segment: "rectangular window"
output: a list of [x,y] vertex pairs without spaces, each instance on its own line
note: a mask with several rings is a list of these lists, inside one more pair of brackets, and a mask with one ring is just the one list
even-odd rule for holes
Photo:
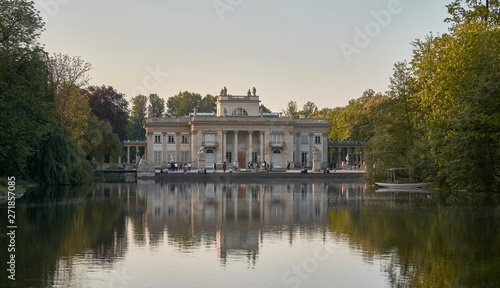
[[214,145],[215,143],[215,136],[217,135],[213,134],[206,134],[205,136],[204,134],[205,144],[206,145]]
[[301,135],[301,144],[309,144],[308,137],[308,135]]
[[180,143],[184,144],[188,144],[188,136],[186,135],[182,135],[182,142]]
[[173,135],[168,135],[168,143],[171,144],[175,143],[175,136]]
[[304,167],[308,165],[308,153],[306,152],[302,152],[302,166]]
[[275,145],[281,145],[282,141],[282,135],[272,135],[272,144]]
[[321,136],[315,136],[314,139],[314,144],[321,144]]
[[252,152],[252,163],[257,163],[258,161],[258,153],[256,152]]
[[227,163],[231,163],[232,161],[232,153],[230,152],[226,152],[226,159]]
[[187,163],[189,162],[188,153],[187,151],[181,151],[181,163]]
[[161,142],[161,136],[159,135],[155,135],[154,138],[154,143],[156,144],[160,144]]
[[161,153],[163,152],[159,151],[154,151],[154,164],[156,167],[161,166],[161,155],[162,157]]

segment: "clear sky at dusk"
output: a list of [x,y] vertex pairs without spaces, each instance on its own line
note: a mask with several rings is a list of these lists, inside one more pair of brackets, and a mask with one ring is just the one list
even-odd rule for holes
[[140,93],[145,94],[156,93],[165,99],[183,91],[217,95],[225,85],[231,95],[245,95],[249,88],[256,87],[262,104],[274,111],[281,111],[291,99],[297,102],[300,109],[306,101],[312,101],[320,108],[346,106],[349,100],[360,97],[363,91],[370,88],[378,92],[386,92],[394,63],[411,58],[411,41],[423,38],[430,33],[437,34],[447,33],[448,24],[442,21],[448,16],[446,6],[452,0],[363,0],[353,1],[319,0],[128,0],[121,1],[96,0],[35,0],[36,6],[42,13],[47,24],[41,38],[47,52],[79,56],[93,65],[91,85],[108,85],[127,95],[128,100]]

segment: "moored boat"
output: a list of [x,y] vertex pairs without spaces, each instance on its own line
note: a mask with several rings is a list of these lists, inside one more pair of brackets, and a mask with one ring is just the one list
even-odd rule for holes
[[[375,184],[380,187],[387,188],[395,189],[416,188],[420,188],[432,185],[434,182],[426,182],[414,180],[412,177],[412,168],[391,168],[387,170],[388,181],[375,181]],[[407,174],[403,178],[399,175],[401,171],[405,171],[402,173]]]
[[375,182],[376,185],[381,187],[388,188],[396,189],[403,188],[420,188],[432,185],[434,183],[430,182],[415,182],[405,183],[385,182]]

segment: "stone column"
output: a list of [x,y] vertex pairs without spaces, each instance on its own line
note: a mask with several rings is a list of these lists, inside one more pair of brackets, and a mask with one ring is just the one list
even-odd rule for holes
[[265,161],[265,157],[264,136],[264,132],[261,131],[259,134],[260,139],[259,140],[259,152],[260,162],[264,162]]
[[197,159],[197,155],[199,148],[197,145],[197,137],[198,131],[195,131],[193,128],[191,131],[191,140],[190,147],[191,161],[192,167],[197,168],[197,164],[196,162],[196,165],[195,163]]
[[295,165],[293,157],[294,149],[295,151],[294,144],[293,145],[294,141],[295,134],[292,132],[294,131],[289,131],[288,143],[285,142],[287,153],[288,151],[287,163],[283,164],[287,166],[289,161],[291,164],[292,169]]
[[215,157],[215,162],[218,163],[219,158],[221,163],[225,160],[224,159],[225,155],[223,155],[223,133],[220,129],[218,132],[217,130],[216,143],[221,146],[217,146]]
[[168,161],[167,156],[167,150],[168,136],[166,132],[163,132],[162,135],[163,136],[162,141],[162,166],[164,166],[166,167]]
[[295,133],[295,168],[302,167],[301,158],[302,157],[300,148],[301,144],[301,134],[299,133]]
[[130,146],[127,146],[127,164],[130,164]]
[[233,159],[233,164],[234,162],[238,163],[238,131],[234,131],[234,149],[233,147],[234,152]]
[[180,132],[176,132],[175,137],[176,135],[175,140],[176,149],[175,156],[175,162],[181,163],[178,161],[181,161],[181,154],[180,152],[181,136]]
[[[146,149],[147,153],[146,158],[148,161],[152,161],[154,160],[153,153],[153,143],[154,139],[152,131],[147,134],[147,145]],[[136,153],[137,155],[137,152]]]
[[249,143],[248,148],[249,146],[248,151],[249,157],[246,158],[251,160],[249,161],[252,161],[253,145],[253,131],[251,130],[247,133],[249,133],[249,138],[248,138]]
[[324,133],[323,135],[322,133],[322,141],[323,146],[322,151],[322,160],[321,168],[323,169],[328,167],[328,134]]
[[311,163],[312,166],[312,161],[314,157],[312,151],[314,138],[314,134],[313,133],[309,133],[309,145],[307,161],[306,166],[307,164],[307,163]]
[[[226,148],[227,136],[227,132],[228,131],[224,130],[222,132],[222,141],[221,145],[222,155],[222,162],[225,162],[227,159],[226,154],[227,150]],[[225,163],[228,164],[230,163]]]

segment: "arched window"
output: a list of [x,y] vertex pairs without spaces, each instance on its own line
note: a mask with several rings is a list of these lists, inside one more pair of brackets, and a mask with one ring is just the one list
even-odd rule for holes
[[237,108],[233,110],[232,115],[233,116],[247,116],[248,114],[248,113],[245,109],[241,108]]

